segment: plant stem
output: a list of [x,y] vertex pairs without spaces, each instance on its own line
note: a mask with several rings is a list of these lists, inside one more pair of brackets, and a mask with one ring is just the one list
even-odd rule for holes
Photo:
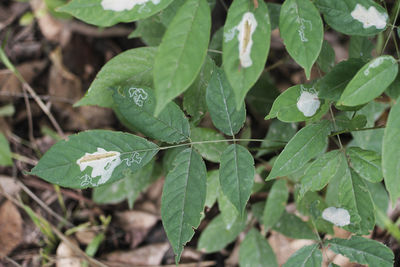
[[375,126],[373,127],[363,128],[351,130],[345,130],[334,132],[328,136],[331,136],[329,137],[342,134],[351,132],[362,131],[378,129],[385,128],[385,126]]

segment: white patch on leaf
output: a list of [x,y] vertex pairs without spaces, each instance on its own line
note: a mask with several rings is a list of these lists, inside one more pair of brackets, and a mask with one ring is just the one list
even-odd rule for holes
[[360,4],[355,5],[355,9],[351,12],[351,16],[356,20],[362,23],[363,23],[363,28],[368,28],[373,26],[377,29],[383,29],[386,27],[387,23],[388,15],[385,13],[381,13],[373,6],[369,6],[368,10],[363,6]]
[[109,10],[117,12],[120,12],[125,10],[129,10],[133,9],[136,5],[143,5],[151,1],[154,5],[160,4],[160,0],[102,0],[101,4],[103,9],[105,10]]
[[142,107],[145,101],[147,100],[148,96],[147,92],[142,89],[143,88],[139,88],[131,87],[133,88],[129,88],[128,92],[131,99],[132,97],[134,101],[137,106]]
[[[110,179],[113,172],[115,168],[121,164],[120,153],[116,151],[107,151],[102,148],[97,148],[97,151],[93,153],[87,153],[76,161],[79,166],[81,171],[83,171],[88,167],[92,167],[91,178],[94,178],[100,176],[100,178],[97,184],[98,185],[104,184]],[[83,177],[86,179],[82,182],[88,185],[93,185],[91,181],[93,180],[88,177]]]
[[351,223],[350,219],[350,215],[348,211],[346,209],[333,207],[327,207],[322,213],[322,218],[327,221],[328,221],[337,226],[342,227],[350,224]]
[[302,91],[301,89],[301,94],[297,102],[297,108],[302,112],[305,117],[312,117],[320,107],[320,101],[316,92],[312,90],[313,91],[305,91],[303,87],[301,85]]
[[243,16],[241,21],[237,27],[237,29],[239,32],[238,36],[239,44],[239,59],[242,67],[246,68],[252,66],[252,60],[250,56],[253,43],[252,36],[257,26],[257,22],[255,18],[253,13],[247,11]]
[[364,70],[364,75],[367,76],[370,74],[370,70],[379,67],[385,60],[389,60],[394,64],[396,64],[396,62],[393,58],[389,57],[379,57],[370,62],[367,68],[367,69]]

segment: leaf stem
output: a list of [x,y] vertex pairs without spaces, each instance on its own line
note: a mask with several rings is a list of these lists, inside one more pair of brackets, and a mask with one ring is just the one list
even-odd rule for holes
[[238,141],[247,142],[262,142],[266,140],[262,139],[237,139],[233,138],[235,139],[228,139],[214,140],[198,141],[181,144],[169,146],[161,147],[160,146],[159,150],[165,150],[178,147],[195,145],[198,144],[208,144],[213,143],[232,142]]
[[393,23],[390,27],[390,30],[388,36],[382,49],[380,52],[380,54],[381,56],[384,51],[388,43],[390,38],[391,38],[393,30],[395,26],[394,24],[394,22],[395,24],[398,17],[400,9],[400,5],[397,0],[397,7],[396,11],[395,16],[392,22],[393,22]]
[[329,137],[342,134],[351,132],[362,131],[378,129],[385,128],[385,126],[375,126],[373,127],[363,128],[351,130],[345,130],[334,132],[333,133],[329,135]]

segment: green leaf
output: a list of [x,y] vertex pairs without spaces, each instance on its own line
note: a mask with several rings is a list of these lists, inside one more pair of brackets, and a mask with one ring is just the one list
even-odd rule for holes
[[229,229],[224,222],[221,215],[218,215],[212,220],[202,232],[199,239],[198,245],[198,249],[207,253],[217,252],[226,247],[230,243],[236,239],[240,232],[245,228],[246,224],[246,215],[240,220],[240,216]]
[[400,184],[398,181],[400,174],[400,165],[398,161],[400,157],[400,147],[399,149],[400,141],[400,99],[393,105],[389,113],[389,117],[387,121],[386,128],[384,132],[382,155],[382,162],[383,174],[386,187],[388,191],[393,204],[400,196]]
[[297,125],[294,123],[288,123],[282,122],[278,120],[273,120],[270,125],[266,136],[261,144],[261,149],[257,154],[257,156],[261,156],[268,153],[275,151],[284,147],[297,132]]
[[[366,116],[362,115],[356,115],[351,119],[349,119],[346,115],[342,114],[336,116],[332,126],[335,131],[351,131],[360,129],[364,127],[367,123],[367,121]],[[335,127],[336,124],[336,129]]]
[[159,177],[153,174],[154,162],[150,162],[140,170],[136,172],[127,171],[124,178],[116,182],[102,186],[94,188],[92,196],[93,200],[97,203],[102,204],[115,204],[127,199],[130,208],[134,207],[133,206],[134,202],[141,192],[143,191],[153,182]]
[[220,170],[220,183],[222,191],[229,200],[235,207],[241,216],[242,216],[251,193],[251,191],[254,181],[255,170],[254,167],[254,161],[252,156],[247,149],[240,145],[232,144],[224,151],[221,157]]
[[322,254],[317,243],[312,245],[304,246],[293,254],[292,255],[289,259],[283,266],[284,267],[295,267],[299,266],[306,267],[314,267],[321,266],[322,262]]
[[350,165],[355,172],[362,178],[368,180],[369,182],[376,183],[382,181],[383,177],[381,166],[381,156],[374,151],[363,150],[363,149],[356,147],[352,147],[347,150],[347,154],[350,160]]
[[338,190],[339,198],[339,205],[348,211],[350,215],[350,224],[343,228],[347,230],[359,234],[368,234],[370,230],[372,230],[375,224],[375,218],[372,199],[367,186],[363,180],[352,170],[347,169],[346,174],[342,178],[340,182]]
[[319,157],[313,162],[309,166],[306,170],[301,182],[300,196],[303,197],[306,192],[310,190],[313,191],[318,191],[324,188],[328,184],[330,180],[336,177],[342,177],[345,173],[345,168],[347,168],[347,161],[345,155],[339,150],[333,150]]
[[210,80],[215,67],[213,60],[207,57],[203,64],[203,66],[198,76],[192,85],[185,91],[183,99],[183,107],[186,112],[192,117],[192,121],[196,123],[205,115],[207,111],[206,98],[206,91],[208,84]]
[[168,27],[171,22],[180,8],[185,2],[185,0],[174,0],[168,7],[160,11],[160,19],[162,23],[163,23],[165,27]]
[[267,178],[268,181],[279,176],[285,176],[299,169],[303,166],[310,160],[319,154],[325,149],[328,140],[327,137],[330,132],[329,122],[325,120],[319,123],[308,125],[300,130],[289,142],[276,160],[270,173]]
[[[222,62],[222,49],[224,33],[224,27],[222,26],[214,33],[210,42],[209,47],[209,56],[212,58],[217,66],[221,66]],[[210,50],[214,50],[212,51],[210,51]]]
[[327,112],[329,108],[329,104],[328,102],[318,98],[318,92],[312,84],[301,84],[290,87],[278,96],[275,100],[269,114],[264,119],[269,119],[277,117],[280,120],[284,122],[296,122],[308,120],[318,120]]
[[178,11],[168,27],[167,31],[164,35],[157,54],[154,65],[154,83],[156,91],[157,105],[154,115],[158,116],[166,105],[172,100],[183,92],[193,83],[201,69],[203,63],[206,56],[210,36],[211,22],[211,16],[210,9],[206,0],[187,0]]
[[211,79],[207,88],[206,97],[206,101],[210,114],[214,126],[224,133],[231,136],[239,132],[240,129],[242,128],[246,118],[246,113],[244,103],[242,103],[242,107],[239,111],[236,109],[235,98],[233,90],[226,78],[224,71],[220,68],[216,68],[213,73]]
[[0,165],[5,166],[11,166],[13,165],[11,152],[10,149],[9,144],[5,136],[0,132]]
[[239,213],[235,207],[230,201],[224,194],[220,188],[218,196],[218,205],[220,212],[220,213],[225,224],[227,229],[229,229],[232,227],[239,216]]
[[247,234],[243,241],[240,245],[239,254],[239,267],[279,267],[274,253],[266,238],[259,233],[256,229],[252,228]]
[[178,263],[185,244],[190,241],[194,234],[194,230],[199,226],[204,206],[206,195],[206,188],[207,184],[206,177],[207,174],[206,167],[200,155],[190,147],[177,155],[174,161],[175,168],[167,175],[164,186],[161,203],[161,216],[165,231],[174,251],[176,263]]
[[113,98],[116,104],[116,108],[124,118],[138,130],[147,136],[168,143],[179,143],[188,140],[190,135],[190,128],[189,123],[185,115],[179,107],[175,103],[171,102],[167,105],[161,114],[157,117],[154,116],[154,111],[156,107],[156,100],[153,90],[145,87],[138,87],[127,85],[118,87],[114,91]]
[[289,193],[285,180],[278,180],[274,182],[274,183],[269,193],[264,210],[263,211],[262,221],[265,228],[268,229],[277,223],[285,209],[287,201],[288,201]]
[[223,64],[226,75],[235,93],[236,105],[237,109],[241,108],[246,94],[251,87],[257,80],[264,68],[270,48],[271,28],[268,9],[267,5],[262,1],[258,1],[258,8],[254,8],[254,2],[246,0],[235,0],[230,7],[224,27],[223,58]]
[[385,222],[382,218],[382,217],[378,215],[379,213],[383,214],[387,214],[387,212],[389,205],[389,196],[387,191],[382,183],[373,183],[366,181],[365,180],[366,185],[367,185],[371,195],[375,208],[375,213],[376,221],[377,225],[383,229],[385,229]]
[[373,49],[374,49],[374,45],[367,37],[355,36],[351,36],[350,40],[349,51],[349,58],[359,58],[365,61],[367,61],[371,60],[372,56],[371,54]]
[[251,89],[248,93],[246,97],[247,107],[251,112],[261,116],[265,116],[270,110],[275,99],[279,96],[279,92],[271,78],[268,72],[264,72],[260,77],[256,83]]
[[[220,134],[216,131],[212,129],[206,128],[192,128],[190,137],[193,142],[200,142],[200,143],[196,144],[193,145],[196,150],[202,155],[202,157],[212,162],[219,163],[221,156],[224,151],[228,146],[228,142],[209,143],[205,142],[208,141],[225,140],[224,136]],[[202,141],[206,141],[202,143]]]
[[272,30],[278,28],[279,24],[279,19],[281,7],[281,4],[271,3],[267,3],[267,5],[270,17],[271,29]]
[[329,43],[328,41],[324,40],[322,46],[320,54],[317,59],[317,63],[319,67],[323,72],[327,73],[330,71],[331,71],[335,64],[335,52],[332,47]]
[[338,101],[345,88],[350,81],[355,75],[360,68],[364,65],[363,61],[359,59],[348,59],[350,60],[343,61],[339,63],[326,75],[321,79],[316,82],[315,87],[318,91],[318,95],[320,98],[334,101]]
[[309,191],[301,199],[299,193],[298,195],[299,190],[296,190],[294,195],[295,197],[296,207],[301,214],[310,217],[314,221],[316,229],[321,233],[326,233],[332,235],[334,234],[333,228],[331,223],[327,221],[322,218],[322,213],[328,206],[324,199],[316,192]]
[[387,24],[388,16],[385,9],[371,0],[337,0],[333,1],[329,0],[318,0],[316,4],[319,9],[324,15],[325,22],[335,30],[342,33],[349,35],[369,36],[377,34],[385,29]]
[[361,68],[346,87],[339,100],[338,105],[355,106],[367,103],[369,102],[384,92],[387,87],[393,82],[396,77],[398,70],[398,66],[396,60],[391,56],[381,56],[371,61]]
[[142,47],[128,50],[118,55],[106,63],[102,68],[91,85],[86,94],[80,101],[75,104],[75,106],[96,105],[103,107],[113,107],[112,95],[113,91],[109,89],[117,86],[121,84],[126,84],[128,83],[133,86],[139,87],[143,86],[152,87],[153,83],[153,75],[152,71],[156,48],[148,47]]
[[313,231],[308,224],[295,215],[284,211],[282,215],[279,219],[277,223],[272,227],[272,229],[290,238],[299,239],[308,239],[317,240],[318,238],[316,234]]
[[104,27],[111,26],[120,22],[130,22],[149,17],[154,14],[167,7],[173,0],[150,0],[138,1],[130,0],[126,1],[104,0],[71,0],[68,4],[57,9],[57,11],[68,13],[79,19],[91,24]]
[[161,22],[160,17],[159,15],[155,15],[150,17],[136,22],[136,29],[127,37],[130,38],[140,37],[145,44],[149,46],[158,46],[161,42],[163,36],[166,30],[166,28]]
[[219,194],[220,185],[219,182],[219,171],[217,170],[207,171],[207,190],[205,204],[206,207],[211,208],[214,204],[216,201]]
[[305,69],[307,79],[310,79],[311,69],[318,57],[320,53],[323,41],[323,24],[318,10],[310,0],[286,0],[281,7],[279,27],[281,36],[283,39],[286,49],[292,58],[301,66]]
[[168,173],[175,167],[174,162],[175,159],[178,154],[187,148],[188,147],[182,146],[178,146],[180,147],[176,147],[168,149],[167,149],[162,159],[163,160],[162,165],[163,169],[165,173]]
[[379,242],[374,240],[358,236],[353,236],[349,239],[334,238],[326,241],[326,243],[330,245],[330,249],[336,253],[341,254],[349,258],[351,262],[356,262],[360,264],[368,264],[369,266],[392,267],[394,263],[394,256],[392,250],[386,246]]
[[130,134],[105,130],[92,130],[69,136],[67,141],[63,140],[58,142],[54,145],[45,153],[36,166],[32,169],[31,174],[39,177],[51,183],[65,187],[76,188],[82,188],[93,187],[108,183],[112,183],[125,177],[128,171],[136,172],[148,163],[158,151],[159,147],[143,138]]
[[385,92],[390,98],[394,99],[394,100],[399,98],[400,96],[400,72],[399,72],[396,77],[395,79],[386,90]]
[[[351,133],[354,139],[348,146],[358,146],[363,149],[375,151],[382,154],[382,142],[384,133],[384,129],[373,129],[375,130],[361,131],[356,131]],[[373,101],[366,105],[361,109],[357,113],[357,114],[366,116],[367,120],[366,127],[372,127],[375,125],[375,121],[380,117],[388,106],[386,103],[377,102]]]

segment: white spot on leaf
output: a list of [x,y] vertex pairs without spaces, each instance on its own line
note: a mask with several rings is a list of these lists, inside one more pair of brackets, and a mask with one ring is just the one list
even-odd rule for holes
[[297,104],[297,108],[302,112],[305,117],[312,117],[320,107],[320,101],[316,92],[312,90],[309,92],[310,91],[305,91],[303,86],[301,86],[302,89],[300,97],[298,99]]
[[160,0],[102,0],[101,4],[104,10],[109,10],[117,12],[120,12],[125,10],[129,10],[133,9],[136,5],[143,5],[151,1],[154,5],[160,4]]
[[370,70],[378,67],[386,60],[391,60],[394,65],[396,62],[393,58],[389,57],[379,57],[370,62],[367,68],[367,69],[364,70],[364,75],[367,76],[370,74]]
[[386,27],[388,16],[386,13],[382,13],[378,12],[376,8],[373,6],[369,6],[368,10],[363,6],[359,4],[356,4],[355,8],[351,13],[351,17],[352,15],[353,19],[357,20],[362,23],[363,23],[363,28],[368,28],[373,26],[377,29],[382,29]]
[[350,224],[350,215],[348,211],[346,209],[333,207],[329,207],[325,209],[324,210],[322,214],[322,218],[327,221],[328,221],[337,226],[342,227]]
[[116,167],[121,164],[120,153],[116,151],[107,151],[102,148],[97,148],[97,151],[93,153],[87,153],[76,161],[79,166],[81,171],[84,171],[88,167],[92,167],[91,177],[87,175],[83,176],[84,180],[82,183],[82,186],[93,185],[91,178],[95,178],[95,177],[100,176],[100,178],[97,184],[98,185],[104,184],[110,179],[113,172]]
[[237,28],[239,32],[238,36],[239,44],[239,57],[241,65],[243,68],[250,67],[252,64],[252,60],[250,56],[253,43],[252,36],[257,26],[257,22],[255,18],[253,13],[249,12],[246,12],[243,16],[241,21],[237,27]]
[[148,97],[148,94],[144,90],[140,88],[136,88],[132,87],[133,88],[129,88],[128,92],[130,97],[133,98],[134,101],[136,105],[142,107],[145,101]]

